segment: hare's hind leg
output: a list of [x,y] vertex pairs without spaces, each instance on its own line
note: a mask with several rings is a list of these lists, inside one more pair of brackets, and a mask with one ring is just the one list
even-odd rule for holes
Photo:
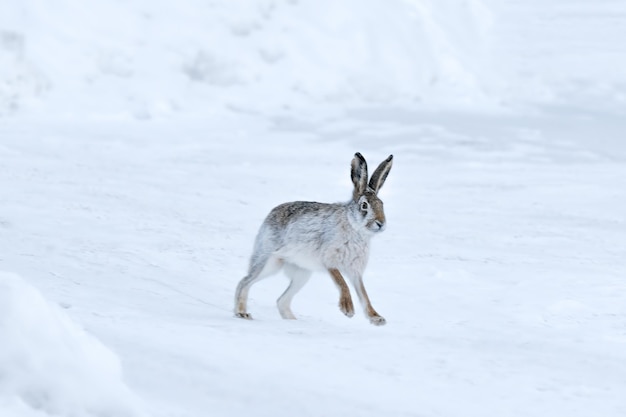
[[354,314],[354,308],[352,300],[350,293],[349,288],[339,270],[335,269],[328,269],[329,272],[340,292],[339,309],[348,317],[352,317]]
[[283,264],[283,260],[272,255],[256,260],[256,262],[251,263],[248,274],[240,281],[237,287],[235,297],[235,316],[241,318],[248,319],[252,319],[251,315],[247,312],[247,303],[249,290],[252,285],[256,282],[279,271]]
[[291,302],[296,293],[301,290],[303,286],[307,283],[311,275],[310,271],[299,267],[293,264],[287,263],[286,262],[284,270],[290,280],[290,284],[283,294],[277,299],[277,304],[280,314],[283,319],[296,319],[291,310]]

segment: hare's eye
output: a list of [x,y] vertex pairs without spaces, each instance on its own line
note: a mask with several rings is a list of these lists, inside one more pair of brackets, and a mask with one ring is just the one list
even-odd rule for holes
[[363,202],[361,205],[361,209],[363,210],[367,210],[368,208],[368,204],[367,202]]

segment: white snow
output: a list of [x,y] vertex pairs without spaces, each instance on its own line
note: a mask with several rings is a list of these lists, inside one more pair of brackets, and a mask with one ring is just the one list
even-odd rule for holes
[[0,272],[0,371],[0,412],[5,417],[58,415],[67,416],[101,416],[122,417],[138,415],[137,401],[122,381],[120,364],[117,357],[92,336],[87,334],[67,317],[60,307],[49,304],[36,289],[15,275]]
[[[0,305],[0,413],[1,417],[408,416],[618,417],[626,414],[626,237],[625,52],[626,4],[618,0],[350,1],[268,1],[92,2],[23,0],[0,8],[0,272]],[[265,280],[251,288],[251,322],[233,318],[234,287],[245,273],[256,230],[270,209],[281,202],[300,200],[335,202],[350,198],[349,162],[357,150],[374,166],[392,152],[395,163],[381,193],[388,223],[386,231],[375,238],[364,281],[375,308],[387,319],[387,327],[371,327],[360,310],[351,320],[339,313],[337,291],[328,275],[317,273],[292,302],[297,321],[281,320],[274,302],[288,284],[283,276]]]
[[357,102],[419,102],[426,99],[433,102],[473,103],[477,100],[484,101],[493,77],[484,46],[490,24],[488,11],[479,0],[450,2],[357,0],[343,1],[279,1],[267,0],[248,2],[185,0],[174,3],[137,0],[126,2],[63,0],[52,7],[35,0],[30,0],[6,7],[0,17],[0,112],[28,111],[39,116],[72,118],[89,117],[141,118],[166,117],[181,113],[210,114],[225,107],[267,112],[281,110],[310,103],[341,104]]

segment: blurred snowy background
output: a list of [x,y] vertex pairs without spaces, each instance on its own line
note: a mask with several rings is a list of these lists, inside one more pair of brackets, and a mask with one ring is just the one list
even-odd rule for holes
[[182,114],[206,116],[224,108],[266,113],[310,106],[383,105],[421,105],[479,109],[525,102],[569,101],[576,94],[624,104],[626,68],[623,41],[626,37],[626,6],[619,0],[526,1],[516,0],[354,0],[336,1],[269,0],[247,1],[183,0],[179,2],[59,0],[52,4],[40,0],[3,1],[0,11],[0,115],[25,114],[43,117],[81,118],[170,117]]
[[[622,0],[142,0],[0,0],[0,417],[204,417],[208,416],[619,417],[626,415],[626,142],[626,1]],[[336,291],[328,277],[318,273],[293,301],[297,321],[281,321],[273,302],[287,285],[282,277],[263,281],[251,290],[251,322],[232,318],[233,289],[244,274],[254,235],[267,212],[278,203],[295,200],[342,201],[350,197],[349,161],[358,150],[374,165],[393,152],[394,166],[382,192],[389,228],[374,240],[365,282],[375,307],[389,322],[384,328],[371,327],[359,311],[350,321],[338,312]]]

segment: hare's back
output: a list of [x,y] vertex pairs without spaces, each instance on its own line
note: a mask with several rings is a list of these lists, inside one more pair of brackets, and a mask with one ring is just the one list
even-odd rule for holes
[[265,220],[265,224],[276,229],[284,229],[299,225],[305,227],[309,225],[310,228],[320,224],[326,223],[337,214],[339,206],[335,204],[330,204],[315,202],[297,201],[282,204],[272,209]]

